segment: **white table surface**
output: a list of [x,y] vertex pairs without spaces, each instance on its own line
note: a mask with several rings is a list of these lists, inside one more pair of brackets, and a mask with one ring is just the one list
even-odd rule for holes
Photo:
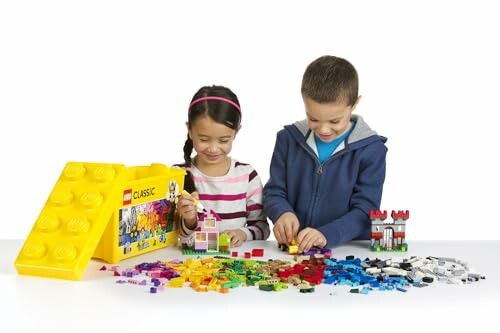
[[[149,287],[114,283],[118,279],[109,272],[98,271],[103,261],[92,260],[81,281],[73,281],[18,275],[13,264],[24,242],[20,240],[0,240],[0,287],[2,328],[1,332],[102,332],[111,330],[115,333],[125,330],[133,332],[182,330],[188,332],[250,332],[276,330],[298,330],[334,332],[341,328],[351,331],[390,330],[396,326],[402,331],[431,332],[438,328],[459,332],[479,329],[487,324],[496,324],[500,315],[499,269],[500,241],[409,241],[409,251],[405,253],[374,253],[369,250],[368,242],[356,242],[333,248],[333,256],[337,258],[353,255],[362,258],[380,258],[422,256],[453,257],[467,262],[473,271],[486,276],[485,280],[464,285],[454,285],[436,282],[425,288],[411,288],[405,293],[394,291],[373,291],[366,295],[349,293],[350,286],[317,285],[315,293],[301,294],[294,287],[278,292],[263,292],[254,287],[241,287],[231,290],[228,295],[214,292],[198,293],[187,287],[179,289],[168,288],[156,294],[149,294]],[[130,267],[140,262],[183,258],[179,249],[170,247],[126,260],[119,264],[120,268]],[[257,241],[247,243],[236,249],[241,254],[254,248],[265,248],[265,259],[292,259],[277,249],[275,241]]]

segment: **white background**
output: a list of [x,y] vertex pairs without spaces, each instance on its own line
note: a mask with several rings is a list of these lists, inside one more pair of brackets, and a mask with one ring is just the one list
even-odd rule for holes
[[493,1],[304,1],[300,2],[240,1],[0,1],[0,197],[1,219],[0,238],[26,238],[66,162],[70,161],[122,163],[128,166],[145,165],[155,162],[170,164],[182,162],[187,107],[194,92],[202,85],[220,84],[230,87],[239,97],[243,112],[243,127],[236,140],[232,155],[242,161],[251,163],[266,182],[276,132],[284,125],[305,117],[299,89],[303,72],[310,62],[326,53],[349,59],[359,71],[362,100],[357,110],[374,129],[388,138],[387,174],[382,205],[386,209],[410,209],[411,216],[407,230],[408,239],[498,239],[498,188],[496,119],[499,111],[498,92],[500,73],[498,43],[498,14]]

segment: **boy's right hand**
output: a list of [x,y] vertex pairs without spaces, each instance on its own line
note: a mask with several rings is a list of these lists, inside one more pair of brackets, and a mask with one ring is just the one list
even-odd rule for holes
[[274,224],[273,231],[278,244],[284,244],[288,246],[296,236],[298,232],[299,226],[299,222],[297,216],[293,213],[287,212],[282,214]]
[[196,226],[197,220],[197,209],[195,205],[194,201],[199,199],[197,192],[192,192],[190,195],[183,193],[180,196],[177,204],[177,208],[179,213],[184,220],[185,226],[193,230]]

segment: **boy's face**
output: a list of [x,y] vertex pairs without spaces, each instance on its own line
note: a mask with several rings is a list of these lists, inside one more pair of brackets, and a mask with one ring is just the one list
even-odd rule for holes
[[345,102],[319,103],[305,96],[303,97],[308,122],[308,126],[315,134],[319,138],[324,142],[330,142],[340,136],[348,130],[350,126],[351,115],[357,103],[353,106],[346,105]]

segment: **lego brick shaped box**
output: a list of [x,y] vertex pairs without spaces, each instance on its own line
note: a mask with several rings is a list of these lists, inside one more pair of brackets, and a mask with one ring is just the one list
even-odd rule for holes
[[123,189],[121,198],[93,256],[111,263],[115,263],[127,258],[149,252],[153,250],[176,244],[178,239],[176,215],[176,204],[183,187],[185,172],[178,168],[171,168],[161,164],[153,164],[149,166],[133,167],[129,168],[129,180]]
[[128,168],[121,164],[69,162],[65,167],[50,194],[16,259],[15,264],[18,273],[23,274],[76,280],[81,278],[91,257],[100,258],[111,263],[173,244],[177,243],[177,229],[174,219],[176,196],[182,191],[185,172],[178,168],[171,168],[161,164]]

